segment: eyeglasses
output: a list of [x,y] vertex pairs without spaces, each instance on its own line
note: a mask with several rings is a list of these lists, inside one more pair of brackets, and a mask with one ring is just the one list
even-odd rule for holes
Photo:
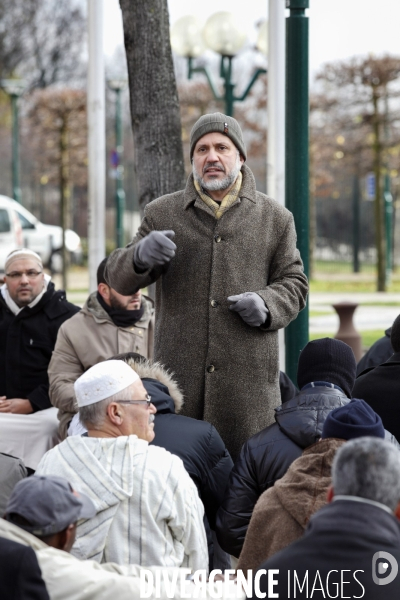
[[147,398],[144,400],[113,400],[116,402],[126,404],[146,404],[146,407],[149,408],[152,400],[151,396],[147,395]]
[[35,270],[29,270],[25,272],[16,272],[6,273],[6,277],[8,277],[11,279],[16,280],[21,279],[25,274],[28,279],[36,279],[42,272],[43,271],[38,272]]

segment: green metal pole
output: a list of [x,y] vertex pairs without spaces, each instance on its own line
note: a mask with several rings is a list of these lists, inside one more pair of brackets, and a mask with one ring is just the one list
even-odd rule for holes
[[18,95],[14,94],[10,94],[12,110],[12,181],[13,197],[16,201],[21,202],[20,176],[19,167],[19,125],[18,102]]
[[123,143],[122,120],[121,95],[121,89],[116,89],[116,117],[115,124],[116,146],[117,160],[116,197],[115,203],[116,205],[116,243],[118,248],[123,247],[124,245],[124,227],[125,193],[123,186],[123,181],[124,171],[122,162],[123,154]]
[[393,265],[392,239],[393,233],[392,229],[393,213],[393,208],[392,195],[390,189],[390,177],[388,173],[386,173],[384,181],[384,197],[385,213],[386,247],[386,281],[388,285],[390,283]]
[[233,117],[234,115],[234,90],[235,84],[232,83],[232,56],[221,56],[221,75],[224,79],[224,84],[225,92],[224,96],[225,100],[225,115]]
[[360,273],[359,249],[360,243],[359,244],[360,236],[360,190],[359,179],[358,175],[354,175],[353,182],[353,203],[352,201],[353,209],[353,273]]
[[[286,171],[285,179],[286,199],[286,207],[293,213],[298,239],[298,246],[304,265],[304,269],[307,277],[309,273],[309,145],[308,122],[309,108],[308,85],[308,20],[305,11],[309,6],[309,0],[286,0],[286,6],[291,11],[286,20]],[[301,351],[307,343],[309,338],[308,302],[306,307],[286,329],[286,371],[292,381],[296,382],[298,358]]]
[[[384,179],[384,196],[385,218],[386,257],[386,285],[390,285],[393,263],[393,248],[392,239],[393,231],[392,227],[393,217],[393,206],[390,181],[390,176],[388,171],[389,167],[389,162],[387,154],[386,157],[386,171]],[[386,146],[389,142],[389,115],[388,92],[386,88],[385,93],[385,126],[384,130]]]

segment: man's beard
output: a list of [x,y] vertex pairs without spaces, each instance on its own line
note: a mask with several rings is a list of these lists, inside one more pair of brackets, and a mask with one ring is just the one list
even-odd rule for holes
[[203,171],[208,168],[212,166],[220,168],[221,171],[225,172],[226,176],[222,179],[218,179],[209,181],[205,181],[203,177],[199,175],[195,167],[194,162],[192,169],[194,178],[200,185],[204,189],[208,191],[218,191],[227,189],[232,186],[236,179],[241,169],[242,164],[240,160],[240,156],[239,151],[237,154],[236,163],[232,170],[227,174],[221,163],[216,162],[214,163],[207,163],[204,167]]
[[[131,298],[129,298],[126,302],[122,303],[120,300],[115,297],[114,297],[111,292],[109,300],[111,307],[111,308],[119,310],[136,310],[134,309],[128,309],[128,307],[131,302]],[[139,300],[139,304],[140,306],[140,302]]]

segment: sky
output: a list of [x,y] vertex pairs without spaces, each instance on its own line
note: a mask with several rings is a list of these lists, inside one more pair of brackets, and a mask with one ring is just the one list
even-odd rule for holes
[[[394,0],[310,0],[310,7],[307,12],[309,18],[310,38],[310,73],[315,73],[323,63],[348,58],[355,55],[365,55],[369,53],[380,55],[387,53],[400,55],[400,1]],[[235,13],[239,18],[250,40],[255,40],[256,35],[255,24],[262,19],[268,18],[268,0],[168,0],[171,26],[181,17],[192,14],[204,21],[215,12],[225,10]],[[106,55],[111,56],[117,46],[123,44],[122,21],[118,0],[104,0],[104,50]]]

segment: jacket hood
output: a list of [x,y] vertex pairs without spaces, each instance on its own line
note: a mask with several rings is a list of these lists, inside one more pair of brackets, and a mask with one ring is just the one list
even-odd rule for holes
[[[131,361],[127,362],[137,373],[141,379],[148,380],[148,386],[152,388],[151,392],[148,388],[149,394],[154,398],[156,407],[158,412],[174,412],[179,413],[184,403],[184,397],[172,373],[167,370],[159,363],[152,363],[147,360],[142,363]],[[172,405],[171,398],[174,406]]]
[[[96,292],[91,293],[84,305],[82,309],[83,313],[92,315],[96,321],[101,322],[107,321],[113,323],[111,318],[98,301],[97,296],[97,290]],[[152,300],[143,294],[141,304],[144,308],[144,312],[141,318],[137,323],[141,326],[147,326],[154,311],[154,304]]]
[[326,504],[326,498],[327,490],[331,482],[331,468],[334,457],[339,447],[344,444],[345,440],[329,438],[317,443],[306,449],[301,457],[294,461],[283,478],[275,482],[274,489],[283,507],[301,527],[305,528],[312,514]]
[[292,441],[302,448],[306,448],[318,441],[321,436],[323,425],[328,414],[334,409],[349,403],[350,399],[342,392],[333,388],[320,386],[312,388],[308,388],[302,391],[296,396],[275,409],[275,419],[283,433],[289,437]]

